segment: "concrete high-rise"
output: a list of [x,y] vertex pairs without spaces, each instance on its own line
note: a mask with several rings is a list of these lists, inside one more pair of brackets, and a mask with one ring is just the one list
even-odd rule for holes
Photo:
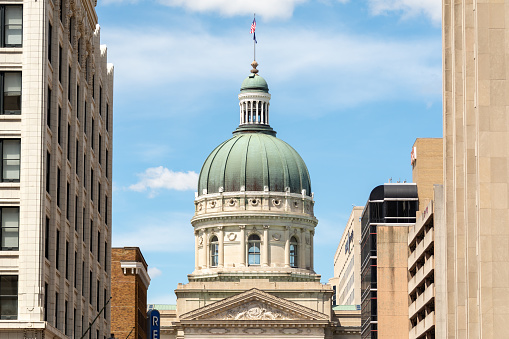
[[408,267],[409,279],[408,284],[409,302],[408,309],[410,324],[409,339],[422,338],[443,338],[435,328],[441,328],[441,324],[436,325],[445,315],[440,309],[436,310],[435,305],[442,299],[437,298],[444,285],[444,281],[435,279],[435,271],[443,270],[445,254],[443,248],[443,234],[445,226],[443,222],[443,201],[442,197],[443,165],[443,146],[441,138],[418,138],[412,147],[411,160],[413,182],[417,184],[419,203],[420,208],[416,216],[416,223],[409,228],[408,237],[409,254],[408,261]]
[[[85,0],[69,1],[14,1],[1,5],[0,74],[0,140],[2,156],[0,186],[0,218],[1,228],[0,275],[0,338],[50,338],[81,337],[110,298],[111,204],[111,185],[113,70],[106,62],[106,48],[100,45],[100,31],[95,10],[96,1]],[[101,314],[91,328],[92,338],[106,338],[110,332],[110,311]]]
[[360,305],[361,295],[361,275],[360,271],[361,263],[361,249],[360,245],[361,233],[361,225],[360,218],[363,210],[363,206],[354,206],[345,228],[334,257],[334,277],[329,280],[329,285],[333,286],[334,293],[332,301],[332,305]]
[[505,320],[509,314],[509,194],[509,98],[508,94],[509,82],[509,1],[443,0],[443,70],[444,174],[446,238],[447,248],[446,275],[439,278],[447,282],[446,290],[447,338],[507,338],[507,332]]

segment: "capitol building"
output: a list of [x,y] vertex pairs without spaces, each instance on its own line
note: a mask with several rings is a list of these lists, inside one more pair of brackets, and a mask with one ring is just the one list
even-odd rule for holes
[[292,147],[277,137],[270,125],[270,96],[267,82],[258,73],[256,60],[251,72],[242,83],[239,98],[240,123],[233,136],[216,147],[204,162],[200,175],[195,202],[195,214],[191,221],[195,237],[195,266],[187,284],[179,284],[176,290],[177,305],[175,310],[161,311],[161,335],[162,339],[185,338],[356,338],[360,335],[360,311],[332,309],[333,289],[320,282],[321,276],[313,270],[313,240],[318,222],[314,214],[314,202],[310,177],[305,162]]

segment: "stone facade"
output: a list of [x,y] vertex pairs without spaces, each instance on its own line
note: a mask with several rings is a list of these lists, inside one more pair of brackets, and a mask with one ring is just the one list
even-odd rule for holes
[[507,92],[509,83],[507,62],[509,54],[509,1],[489,0],[443,0],[443,56],[444,182],[445,215],[447,251],[446,276],[442,278],[447,282],[447,323],[447,338],[500,338],[508,336],[504,321],[508,314],[509,293],[509,257],[507,251],[509,247],[509,172],[508,168],[509,122],[508,112],[509,104]]
[[[417,184],[420,208],[417,214],[415,225],[409,228],[408,237],[409,254],[408,261],[408,270],[409,276],[408,289],[409,297],[410,339],[419,338],[435,338],[435,332],[437,315],[444,316],[436,311],[435,306],[437,302],[435,273],[437,269],[436,261],[443,258],[437,255],[438,251],[436,249],[439,244],[435,242],[435,233],[437,229],[441,230],[445,226],[438,222],[441,218],[435,216],[439,214],[442,202],[438,196],[435,199],[435,190],[440,189],[443,179],[443,148],[442,139],[436,138],[421,138],[416,140],[412,148],[412,164],[413,182]],[[440,205],[435,212],[435,204]]]
[[[7,140],[19,140],[20,150],[10,163],[10,171],[19,163],[19,179],[8,180],[3,176],[0,185],[0,208],[5,219],[10,208],[20,213],[17,224],[18,246],[11,237],[11,245],[0,251],[0,278],[3,284],[12,279],[17,280],[17,300],[12,314],[1,316],[0,338],[62,338],[83,333],[102,309],[110,296],[110,272],[109,261],[111,241],[111,183],[113,72],[112,66],[107,64],[106,48],[100,45],[100,32],[94,7],[97,3],[88,1],[15,1],[2,6],[19,6],[20,21],[13,17],[19,26],[20,42],[0,47],[0,76],[4,85],[10,88],[0,115],[0,137],[3,143]],[[105,338],[110,334],[110,316],[108,306],[91,328],[94,337]],[[5,225],[14,225],[15,219],[3,220]],[[16,95],[20,95],[20,105],[16,103]],[[8,309],[2,304],[1,313]]]
[[147,264],[139,248],[137,247],[126,247],[122,248],[112,248],[111,263],[111,278],[113,282],[111,289],[111,333],[117,338],[125,338],[130,334],[133,338],[142,339],[147,339],[147,323],[146,319],[147,307],[147,292],[150,282],[147,270]]
[[363,208],[362,206],[354,206],[345,228],[334,257],[334,277],[329,280],[329,285],[332,285],[335,293],[333,297],[333,305],[360,305],[361,299],[361,253],[359,244],[361,239],[361,224],[360,219]]

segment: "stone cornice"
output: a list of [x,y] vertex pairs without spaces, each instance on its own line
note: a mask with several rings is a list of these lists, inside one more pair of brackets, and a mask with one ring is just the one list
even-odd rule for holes
[[315,226],[318,224],[318,220],[314,217],[302,215],[291,214],[287,214],[272,212],[265,211],[261,212],[252,212],[240,211],[238,212],[225,212],[210,214],[206,214],[195,216],[191,219],[191,224],[196,227],[196,224],[201,223],[208,221],[220,221],[225,222],[232,221],[239,222],[239,220],[250,220],[254,219],[271,220],[286,220],[290,222],[300,222]]
[[151,280],[145,267],[142,262],[128,261],[121,261],[120,264],[124,272],[124,274],[127,274],[128,270],[131,270],[131,273],[139,275],[146,287],[148,288]]

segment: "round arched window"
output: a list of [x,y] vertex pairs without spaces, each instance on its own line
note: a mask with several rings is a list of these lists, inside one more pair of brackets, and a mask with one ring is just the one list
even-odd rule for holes
[[293,267],[298,267],[298,242],[296,238],[295,237],[291,237],[290,242],[290,266]]
[[260,245],[261,241],[259,236],[255,234],[253,234],[249,236],[248,241],[248,264],[251,265],[260,265]]
[[218,240],[217,236],[213,236],[210,241],[210,262],[212,267],[214,267],[218,266],[218,248],[219,250]]

